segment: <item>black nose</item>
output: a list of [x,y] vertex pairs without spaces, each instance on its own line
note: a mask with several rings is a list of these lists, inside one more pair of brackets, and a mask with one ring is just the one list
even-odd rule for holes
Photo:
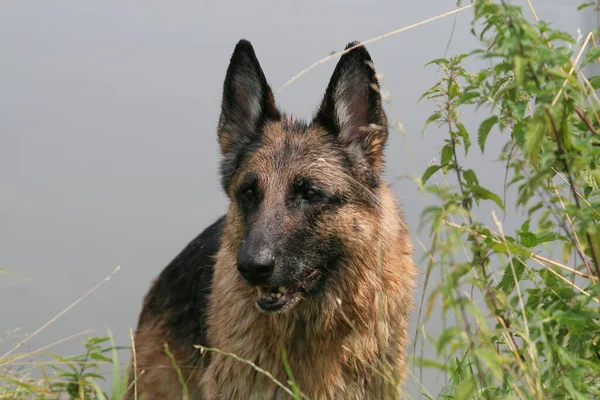
[[254,286],[263,285],[269,280],[273,272],[275,264],[275,258],[273,252],[267,248],[253,250],[252,248],[244,249],[243,245],[238,256],[238,269],[243,278],[249,283]]

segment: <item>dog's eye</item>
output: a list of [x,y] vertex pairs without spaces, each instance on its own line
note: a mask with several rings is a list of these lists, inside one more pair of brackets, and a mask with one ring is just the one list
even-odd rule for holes
[[314,200],[317,196],[318,195],[316,191],[311,189],[307,190],[303,193],[303,198],[308,201],[310,201]]
[[324,197],[320,192],[314,189],[310,188],[308,188],[302,192],[302,196],[303,200],[304,200],[311,203],[316,203],[321,201],[325,198]]
[[250,199],[254,197],[254,192],[252,188],[248,188],[244,190],[243,189],[242,194],[241,192],[242,196],[248,199]]
[[243,180],[240,185],[237,189],[235,195],[238,201],[244,205],[248,206],[253,204],[260,196],[260,191],[257,184],[257,175],[253,173],[249,173],[245,175]]

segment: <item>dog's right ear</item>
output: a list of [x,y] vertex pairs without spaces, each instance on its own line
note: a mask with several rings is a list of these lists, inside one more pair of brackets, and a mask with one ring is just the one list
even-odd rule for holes
[[383,168],[383,149],[388,137],[387,119],[382,104],[379,85],[371,57],[364,46],[359,46],[359,42],[350,42],[344,50],[349,51],[342,55],[334,70],[320,107],[313,121],[326,128],[348,152],[361,168],[359,174],[363,177],[370,175],[375,176],[369,181],[376,182]]
[[223,94],[221,112],[218,128],[218,137],[221,151],[224,155],[241,148],[258,138],[261,126],[269,119],[279,119],[280,114],[276,107],[273,94],[255,54],[253,47],[249,41],[243,39],[238,42],[232,55],[223,86]]

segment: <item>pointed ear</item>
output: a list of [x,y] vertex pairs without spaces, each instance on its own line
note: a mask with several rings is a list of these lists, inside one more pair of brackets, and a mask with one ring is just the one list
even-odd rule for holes
[[218,138],[222,153],[225,154],[256,139],[261,126],[266,120],[271,118],[278,119],[280,115],[276,107],[274,97],[257,58],[252,45],[249,41],[242,39],[237,44],[232,55],[223,86],[223,94],[221,112],[218,127]]
[[[382,153],[388,135],[387,124],[387,119],[381,103],[380,88],[370,55],[363,45],[343,55],[340,59],[332,75],[321,105],[313,122],[322,125],[338,138],[339,142],[348,149],[349,153],[363,158],[376,172],[380,172],[383,164]],[[346,46],[346,50],[359,44],[353,41]]]

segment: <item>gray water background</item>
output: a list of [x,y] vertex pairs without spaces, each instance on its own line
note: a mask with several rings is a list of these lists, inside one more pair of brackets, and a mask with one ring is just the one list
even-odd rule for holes
[[[0,353],[46,322],[120,265],[122,269],[108,282],[26,344],[23,350],[31,350],[91,327],[101,336],[109,326],[122,346],[129,343],[129,328],[135,328],[142,298],[150,282],[195,235],[226,211],[226,199],[220,188],[217,165],[219,157],[215,131],[225,70],[235,43],[242,37],[251,40],[281,108],[300,117],[309,118],[319,103],[337,58],[317,67],[280,92],[279,88],[297,72],[355,39],[364,40],[454,9],[455,1],[430,0],[414,2],[370,1],[237,2],[149,1],[53,1],[3,0],[0,4],[0,268],[31,278],[26,280],[0,275]],[[444,132],[431,127],[422,137],[421,130],[434,105],[416,99],[439,78],[435,67],[423,67],[430,60],[442,56],[455,25],[447,55],[470,51],[478,44],[470,32],[471,10],[456,17],[449,17],[368,45],[378,71],[383,74],[382,86],[392,97],[385,106],[391,123],[401,123],[405,133],[392,132],[387,150],[387,180],[422,174],[430,158],[439,158]],[[501,192],[504,175],[503,166],[495,160],[506,137],[491,135],[485,158],[473,147],[467,165],[476,168],[483,186]],[[583,22],[573,0],[534,1],[539,17],[574,35]],[[426,232],[417,233],[418,215],[431,200],[424,197],[409,178],[393,181],[415,239],[430,243]],[[435,372],[426,371],[422,384],[436,395],[443,381]],[[80,337],[52,349],[61,355],[81,351]],[[474,133],[485,111],[465,117],[464,123]],[[426,328],[433,333],[440,330],[438,308]],[[422,284],[425,265],[421,247],[416,244]],[[417,380],[408,381],[410,392],[416,394]],[[486,66],[481,62],[468,62],[471,68]],[[433,350],[427,346],[425,354],[435,358]],[[506,219],[507,230],[517,221]]]

